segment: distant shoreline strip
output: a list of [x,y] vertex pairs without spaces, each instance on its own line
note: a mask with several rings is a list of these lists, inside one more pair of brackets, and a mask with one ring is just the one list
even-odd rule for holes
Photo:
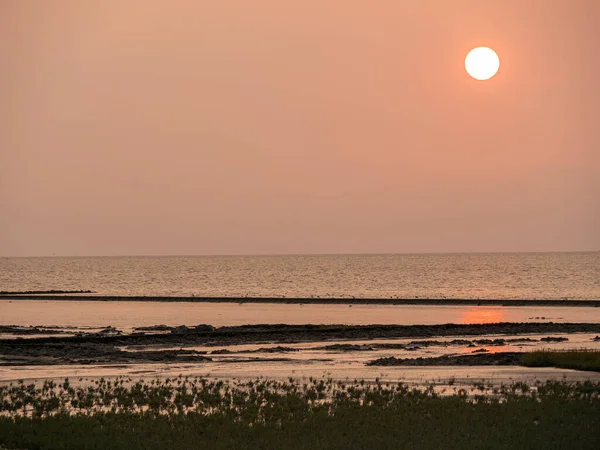
[[375,298],[292,298],[270,297],[201,297],[179,296],[116,296],[94,295],[62,295],[0,294],[0,299],[7,300],[50,300],[73,301],[113,301],[148,302],[181,302],[204,303],[255,303],[288,304],[342,305],[379,305],[400,306],[404,305],[427,306],[485,306],[528,307],[541,306],[564,307],[600,307],[600,300],[507,300],[485,299],[397,299]]

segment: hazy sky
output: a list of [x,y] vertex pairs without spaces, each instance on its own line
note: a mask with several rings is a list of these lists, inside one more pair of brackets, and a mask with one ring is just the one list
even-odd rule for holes
[[[0,0],[0,256],[395,252],[600,250],[600,0],[403,0],[371,2],[352,0],[162,0]],[[494,48],[502,59],[498,76],[486,82],[472,80],[464,71],[464,55],[480,44]]]

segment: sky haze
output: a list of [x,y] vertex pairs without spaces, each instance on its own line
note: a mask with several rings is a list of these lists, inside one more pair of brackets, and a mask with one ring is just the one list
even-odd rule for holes
[[[600,2],[595,0],[438,0],[369,2],[320,0],[191,1],[175,0],[0,0],[0,256],[432,252],[600,250],[600,30]],[[489,81],[474,81],[464,70],[464,57],[476,46],[491,46],[500,56],[500,71]]]

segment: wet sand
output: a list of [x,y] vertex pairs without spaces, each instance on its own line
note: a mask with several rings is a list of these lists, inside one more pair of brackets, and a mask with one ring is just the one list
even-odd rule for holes
[[[14,334],[23,333],[24,338],[0,339],[0,366],[91,364],[143,364],[153,362],[173,363],[217,361],[221,363],[251,361],[292,361],[290,354],[300,353],[300,360],[344,360],[331,355],[363,353],[373,359],[380,357],[390,358],[386,364],[390,365],[399,354],[418,351],[425,352],[414,356],[432,358],[443,356],[450,348],[453,353],[504,353],[517,347],[540,347],[567,342],[572,335],[589,346],[600,346],[600,338],[593,333],[600,333],[600,324],[525,323],[463,324],[454,324],[423,326],[379,325],[357,326],[335,325],[259,325],[216,328],[208,325],[169,327],[162,325],[141,328],[127,334],[113,327],[97,330],[79,331],[73,336],[50,335],[42,337],[27,337],[28,328],[3,326]],[[449,365],[461,364],[478,365],[477,361],[487,361],[488,356],[443,363]],[[361,355],[363,364],[370,362]],[[388,352],[382,356],[379,352]]]
[[[151,330],[124,335],[116,329],[89,330],[78,336],[62,337],[58,335],[36,338],[5,339],[0,341],[0,383],[21,379],[41,379],[130,376],[144,379],[182,375],[223,378],[275,378],[330,377],[338,380],[353,379],[401,381],[422,386],[434,381],[443,384],[450,378],[457,380],[456,384],[485,380],[494,384],[553,379],[567,379],[571,381],[600,380],[600,373],[548,368],[528,368],[519,366],[518,358],[525,352],[538,349],[594,348],[600,350],[600,341],[590,329],[598,330],[599,324],[498,324],[494,325],[392,327],[380,326],[355,327],[287,326],[222,327],[208,330],[204,325],[197,330],[180,327],[155,327]],[[531,331],[546,331],[540,334]]]
[[529,368],[516,366],[369,366],[349,362],[342,364],[327,362],[320,363],[301,361],[285,364],[278,362],[260,361],[254,362],[219,364],[174,364],[152,363],[143,365],[135,364],[32,366],[22,366],[10,368],[0,366],[0,382],[5,383],[21,380],[29,381],[69,378],[75,382],[84,382],[102,377],[113,378],[120,376],[128,376],[134,379],[144,379],[174,377],[178,375],[220,379],[255,379],[259,377],[282,380],[286,380],[292,377],[297,379],[320,378],[330,378],[341,381],[358,379],[373,382],[377,379],[382,381],[401,382],[416,386],[426,386],[430,384],[448,385],[450,379],[455,386],[470,385],[481,380],[496,386],[517,381],[532,383],[536,381],[557,380],[567,380],[573,382],[582,382],[588,380],[600,382],[600,373],[551,368]]

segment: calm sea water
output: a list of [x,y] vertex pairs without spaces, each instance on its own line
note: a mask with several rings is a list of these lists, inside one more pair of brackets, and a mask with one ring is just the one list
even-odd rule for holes
[[281,297],[443,298],[488,299],[600,299],[600,252],[578,253],[537,253],[364,255],[241,256],[129,257],[0,258],[0,290],[89,290],[106,295],[191,296],[258,296]]

